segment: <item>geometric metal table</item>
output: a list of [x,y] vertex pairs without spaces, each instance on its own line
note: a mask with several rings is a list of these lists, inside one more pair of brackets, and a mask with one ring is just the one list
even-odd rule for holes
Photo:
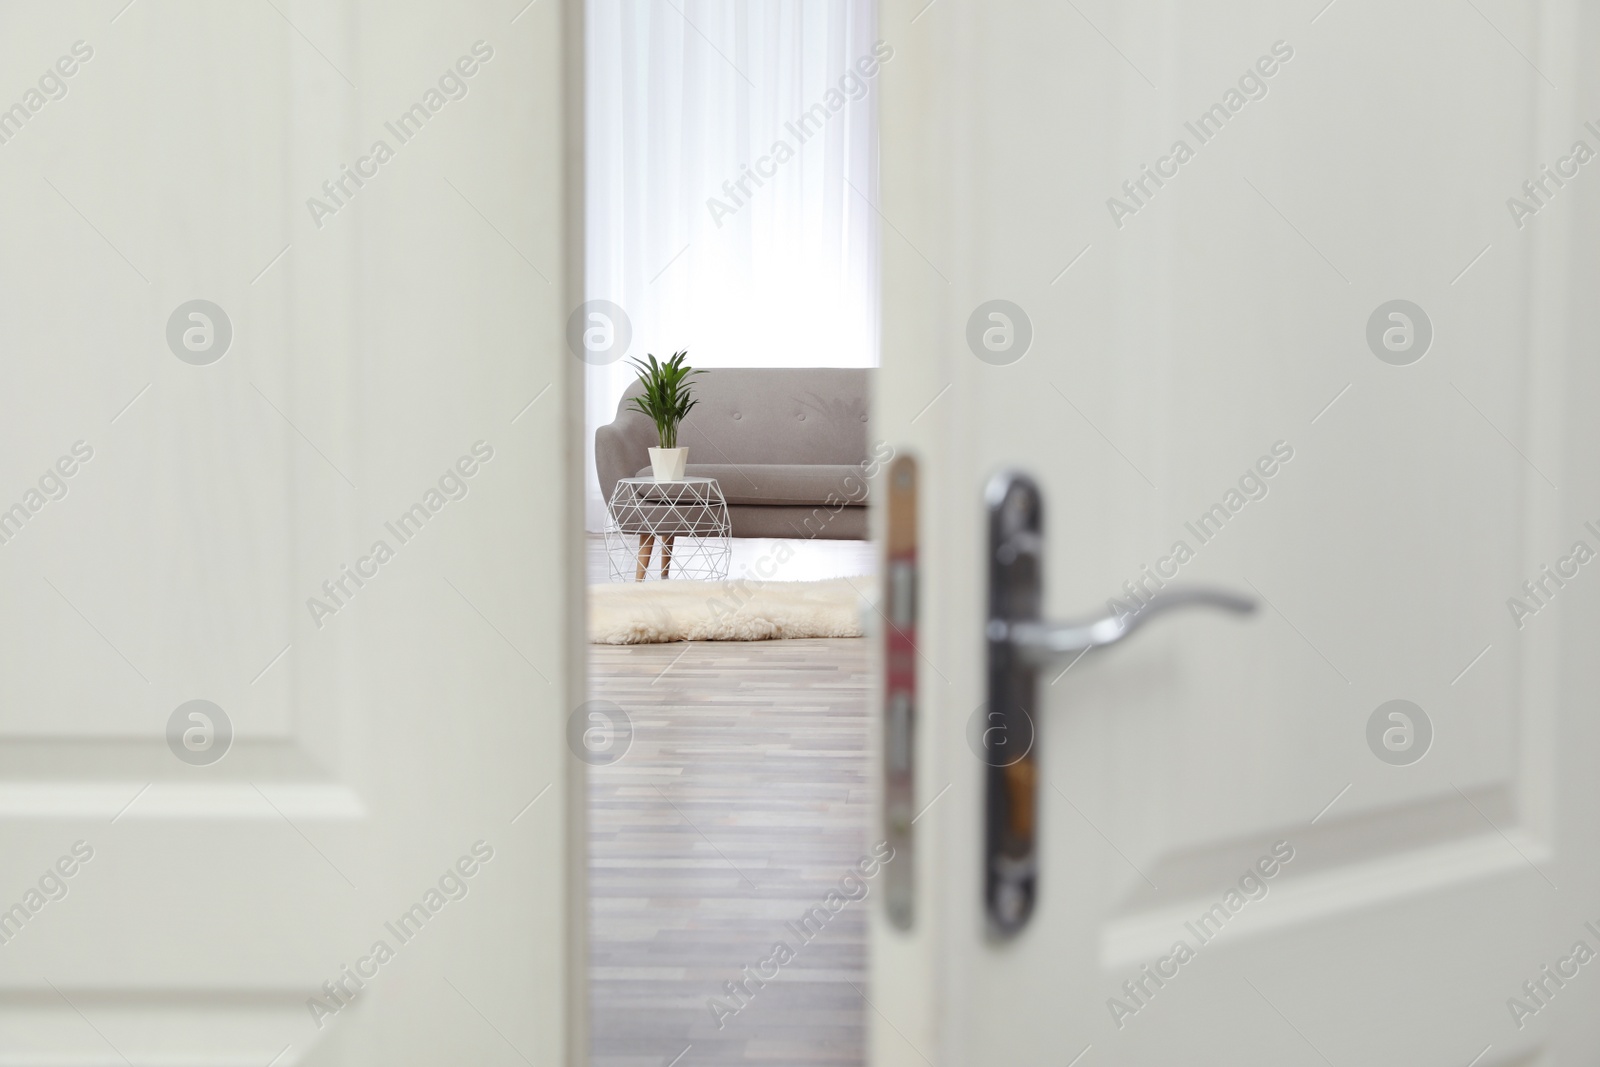
[[618,480],[609,505],[611,519],[605,532],[611,581],[647,580],[653,547],[660,544],[660,580],[675,577],[692,580],[726,579],[731,561],[731,524],[727,504],[716,478],[691,477],[671,482],[658,482],[651,478],[626,478]]

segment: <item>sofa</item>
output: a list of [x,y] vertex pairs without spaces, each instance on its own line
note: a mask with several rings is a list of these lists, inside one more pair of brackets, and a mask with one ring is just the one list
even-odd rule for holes
[[[728,503],[733,537],[868,539],[866,481],[883,457],[869,457],[868,418],[872,370],[858,368],[712,368],[690,379],[698,402],[679,428],[678,445],[688,448],[687,477],[715,477]],[[648,448],[658,445],[655,425],[628,402],[643,390],[636,380],[623,395],[614,421],[596,430],[595,457],[603,497],[609,502],[618,479],[651,476]]]

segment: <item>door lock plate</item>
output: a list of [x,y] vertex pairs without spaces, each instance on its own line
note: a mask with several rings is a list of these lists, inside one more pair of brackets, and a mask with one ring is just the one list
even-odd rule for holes
[[918,472],[915,458],[901,454],[888,467],[885,609],[883,676],[884,837],[892,847],[896,862],[885,866],[885,895],[888,918],[899,929],[910,929],[914,916],[914,848],[912,823],[916,816],[915,770],[917,703],[916,679],[918,603],[917,522]]

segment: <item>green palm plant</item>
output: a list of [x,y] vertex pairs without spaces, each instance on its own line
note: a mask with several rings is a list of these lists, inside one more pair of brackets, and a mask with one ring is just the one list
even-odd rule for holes
[[691,396],[690,377],[704,372],[685,366],[687,351],[678,351],[665,361],[658,361],[654,355],[647,353],[648,363],[637,359],[629,360],[639,372],[639,380],[644,386],[643,394],[630,399],[634,408],[652,420],[657,430],[661,449],[677,448],[677,433],[680,422],[699,401]]

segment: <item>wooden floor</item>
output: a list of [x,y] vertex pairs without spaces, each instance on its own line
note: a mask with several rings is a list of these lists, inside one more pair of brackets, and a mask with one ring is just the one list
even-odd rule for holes
[[[869,679],[866,639],[591,647],[590,695],[621,704],[633,721],[633,742],[624,759],[590,770],[592,1063],[600,1067],[695,1067],[702,1064],[843,1065],[863,1063],[864,1002],[852,984],[864,989],[864,918],[877,893],[845,907],[808,943],[787,927],[822,900],[869,848],[865,704]],[[714,996],[733,1006],[723,986],[766,959],[780,939],[796,951],[795,957],[719,1026],[707,1004]]]

